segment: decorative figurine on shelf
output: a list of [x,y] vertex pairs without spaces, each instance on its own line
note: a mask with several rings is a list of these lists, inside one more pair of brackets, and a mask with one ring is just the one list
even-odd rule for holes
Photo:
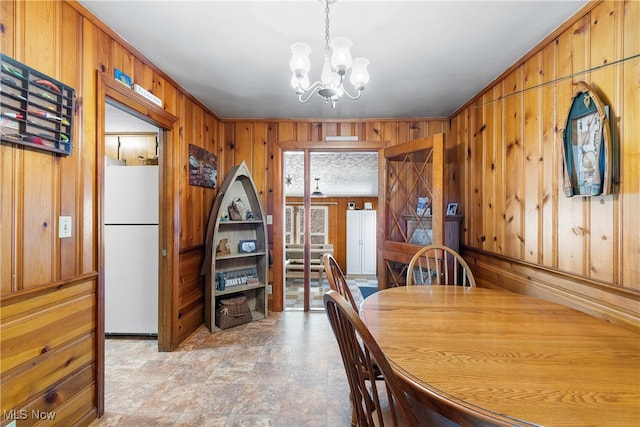
[[236,201],[232,201],[232,202],[228,207],[229,217],[230,215],[231,220],[235,221],[242,220],[242,216],[241,216],[239,207]]
[[246,219],[249,220],[250,220],[254,219],[254,215],[253,215],[252,211],[247,211],[246,215]]
[[227,245],[228,239],[224,238],[220,240],[216,249],[216,255],[227,255],[231,253],[229,246]]
[[229,218],[228,214],[224,213],[222,213],[220,219],[223,222],[229,221]]

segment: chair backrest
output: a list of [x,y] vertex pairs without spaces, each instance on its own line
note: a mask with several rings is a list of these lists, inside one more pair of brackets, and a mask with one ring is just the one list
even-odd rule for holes
[[[395,375],[388,362],[375,340],[359,316],[346,299],[333,289],[323,296],[325,309],[339,346],[350,388],[353,408],[356,425],[363,427],[372,426],[396,425],[417,426],[418,422],[400,381]],[[376,369],[382,373],[385,389],[380,391],[381,381],[370,381]]]
[[357,313],[359,310],[352,294],[349,288],[346,278],[334,257],[329,253],[325,253],[323,256],[324,269],[331,289],[337,292],[345,298],[351,305]]
[[476,286],[475,280],[469,266],[463,258],[455,251],[448,247],[434,244],[423,247],[414,255],[408,267],[406,281],[407,286],[414,285],[427,285],[431,284],[448,285],[458,285],[474,287]]

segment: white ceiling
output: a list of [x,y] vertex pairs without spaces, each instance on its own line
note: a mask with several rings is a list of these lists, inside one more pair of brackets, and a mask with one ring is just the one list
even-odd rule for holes
[[307,105],[299,103],[290,85],[289,46],[297,40],[311,44],[311,80],[319,78],[324,39],[324,6],[316,0],[275,1],[264,0],[153,1],[81,0],[82,4],[136,49],[221,118],[307,118],[330,119],[368,118],[447,117],[536,45],[583,6],[587,0],[537,1],[375,1],[340,0],[330,7],[331,37],[346,36],[353,40],[352,55],[368,57],[371,79],[359,101],[343,100],[333,109],[315,96]]

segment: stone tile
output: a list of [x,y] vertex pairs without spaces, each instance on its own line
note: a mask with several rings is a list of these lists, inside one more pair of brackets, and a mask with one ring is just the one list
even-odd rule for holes
[[349,426],[351,418],[348,387],[338,348],[326,316],[321,312],[286,311],[282,313],[272,313],[265,319],[212,334],[203,326],[174,352],[158,352],[156,340],[107,339],[105,345],[106,352],[105,393],[105,415],[92,423],[90,427],[149,426],[209,426],[213,427],[244,426],[286,427],[297,426]]

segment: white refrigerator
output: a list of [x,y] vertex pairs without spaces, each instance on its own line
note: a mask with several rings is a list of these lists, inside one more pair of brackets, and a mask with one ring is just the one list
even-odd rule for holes
[[158,282],[159,230],[158,226],[159,190],[158,166],[128,166],[106,165],[104,187],[104,243],[105,263],[104,267],[105,287],[105,333],[125,335],[158,335]]

